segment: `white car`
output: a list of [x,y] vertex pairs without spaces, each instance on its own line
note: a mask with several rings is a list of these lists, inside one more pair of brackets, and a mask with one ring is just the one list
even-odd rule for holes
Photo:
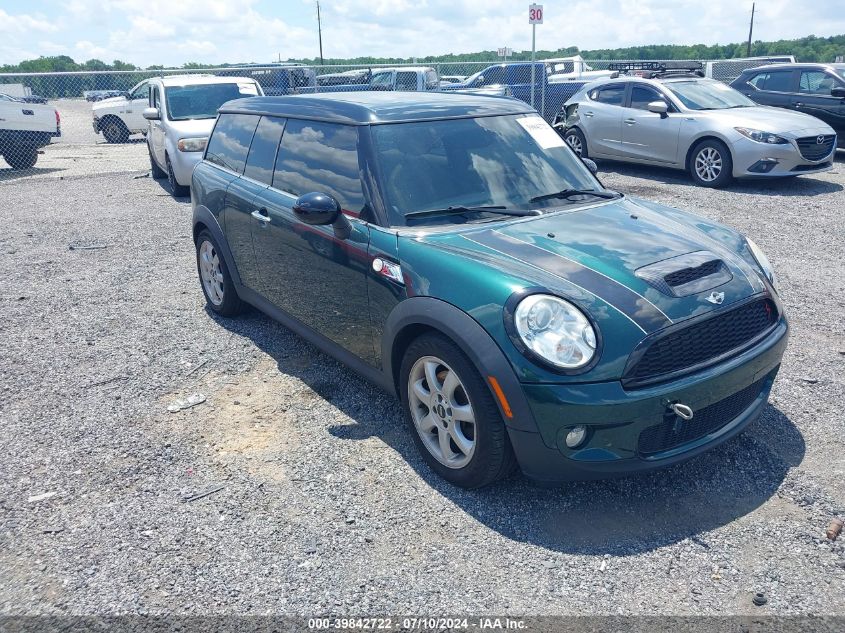
[[59,112],[50,106],[24,102],[16,98],[0,93],[0,154],[13,169],[21,170],[30,169],[36,164],[40,148],[50,144],[52,138],[61,136],[60,117]]
[[147,122],[143,117],[143,111],[148,106],[149,98],[150,80],[144,80],[122,95],[101,100],[92,105],[93,125],[95,133],[102,133],[105,139],[110,143],[125,143],[131,134],[146,133],[148,126]]
[[225,102],[244,97],[264,96],[262,88],[254,79],[247,77],[219,77],[208,75],[181,75],[150,79],[149,106],[143,112],[143,117],[150,122],[147,139],[153,179],[168,178],[174,197],[188,196],[193,168],[202,158],[207,142],[215,123],[219,107]]

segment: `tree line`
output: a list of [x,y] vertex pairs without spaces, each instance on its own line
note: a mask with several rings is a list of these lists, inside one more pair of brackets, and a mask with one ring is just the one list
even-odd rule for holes
[[[25,83],[31,87],[34,93],[51,98],[80,96],[84,90],[127,90],[143,78],[154,76],[160,70],[192,70],[202,68],[221,68],[238,66],[234,64],[212,65],[190,62],[178,67],[150,66],[145,69],[116,59],[110,64],[95,58],[78,64],[70,56],[60,55],[29,60],[0,66],[0,73],[20,73],[79,72],[106,71],[99,75],[50,77],[40,81],[38,77],[26,78]],[[746,43],[733,43],[725,45],[653,45],[606,49],[581,50],[577,47],[537,51],[537,59],[580,55],[587,59],[684,60],[688,59],[711,60],[727,59],[746,56]],[[832,62],[839,56],[845,55],[845,35],[819,37],[811,36],[790,40],[752,42],[751,56],[792,55],[801,62]],[[323,65],[362,65],[415,63],[438,64],[501,61],[495,50],[471,53],[451,54],[411,58],[385,57],[324,58]],[[531,51],[514,51],[509,61],[530,61]],[[320,58],[301,58],[286,60],[311,65],[320,65]],[[141,73],[128,75],[110,74],[107,71],[146,71]],[[19,79],[11,77],[0,77],[0,83],[18,83]]]

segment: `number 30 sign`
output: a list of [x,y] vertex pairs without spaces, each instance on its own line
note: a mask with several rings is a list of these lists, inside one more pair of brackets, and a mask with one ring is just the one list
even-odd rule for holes
[[531,4],[529,7],[529,24],[543,24],[543,5]]

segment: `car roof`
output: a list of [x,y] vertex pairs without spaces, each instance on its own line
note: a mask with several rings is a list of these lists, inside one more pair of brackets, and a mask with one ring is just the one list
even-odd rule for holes
[[818,69],[831,68],[840,70],[845,69],[845,64],[841,63],[806,62],[797,62],[795,63],[783,63],[769,64],[744,70],[743,73],[756,72],[761,70],[788,69]]
[[220,113],[238,113],[259,114],[327,121],[356,125],[360,125],[504,115],[536,112],[527,104],[515,98],[447,92],[401,92],[361,91],[266,97],[252,97],[230,101],[220,108]]
[[220,76],[205,74],[190,74],[186,75],[173,75],[162,77],[152,78],[160,82],[166,87],[170,86],[201,85],[220,83],[218,84],[245,82],[255,82],[255,78],[247,77]]

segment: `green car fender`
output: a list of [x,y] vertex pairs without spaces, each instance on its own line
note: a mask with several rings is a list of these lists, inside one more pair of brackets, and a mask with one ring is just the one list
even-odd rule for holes
[[[426,296],[415,296],[399,302],[389,314],[384,327],[381,346],[383,371],[388,377],[392,377],[397,391],[403,387],[398,384],[403,351],[415,337],[426,330],[436,330],[448,337],[459,347],[474,364],[490,390],[508,427],[519,431],[538,432],[538,428],[521,386],[508,359],[497,343],[480,324],[464,311],[446,301]],[[507,404],[503,403],[501,397],[497,394],[491,376],[498,384]]]

